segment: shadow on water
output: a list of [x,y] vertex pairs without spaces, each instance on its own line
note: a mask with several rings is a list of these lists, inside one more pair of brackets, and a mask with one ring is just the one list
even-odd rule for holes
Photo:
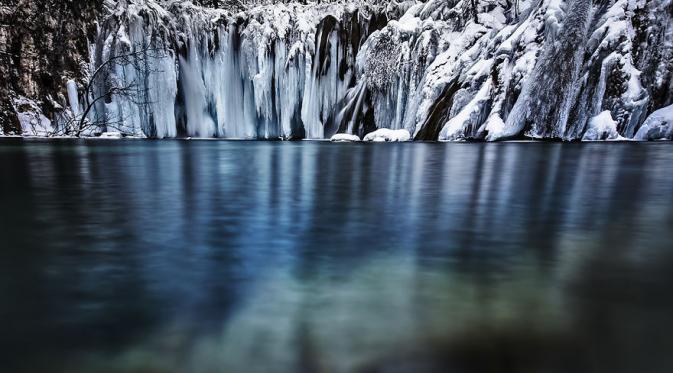
[[9,371],[52,372],[267,372],[673,372],[673,317],[673,148],[668,144],[358,144],[195,141],[1,141],[0,148],[0,359]]

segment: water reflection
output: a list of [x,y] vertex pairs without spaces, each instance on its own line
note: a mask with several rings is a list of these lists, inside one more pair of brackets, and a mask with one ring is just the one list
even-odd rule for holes
[[257,372],[407,372],[430,371],[485,372],[660,372],[673,370],[672,343],[667,341],[673,330],[673,245],[673,148],[668,144],[372,144],[205,142],[35,142],[4,141],[0,149],[0,239],[0,360],[9,362],[10,371],[125,372]]

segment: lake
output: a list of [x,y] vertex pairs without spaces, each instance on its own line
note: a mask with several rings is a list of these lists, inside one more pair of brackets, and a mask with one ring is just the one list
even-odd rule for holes
[[673,372],[673,143],[564,144],[560,143],[457,143],[339,144],[317,142],[20,140],[0,139],[0,360],[6,372]]

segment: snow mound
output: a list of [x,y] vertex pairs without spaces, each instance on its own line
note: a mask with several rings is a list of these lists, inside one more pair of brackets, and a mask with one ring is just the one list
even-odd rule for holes
[[105,132],[101,134],[99,138],[104,139],[122,139],[123,137],[122,133],[118,132]]
[[335,134],[335,135],[331,137],[330,141],[335,142],[358,142],[362,140],[356,135],[352,135],[348,134],[341,133],[343,134]]
[[650,115],[636,134],[634,139],[644,141],[666,139],[673,139],[673,105],[671,105],[656,111]]
[[394,130],[383,128],[375,131],[366,135],[363,141],[370,142],[404,142],[412,140],[409,131],[403,129],[399,130]]
[[589,126],[582,139],[582,141],[591,141],[614,140],[620,140],[625,139],[617,132],[617,122],[613,119],[610,111],[604,111],[589,120]]

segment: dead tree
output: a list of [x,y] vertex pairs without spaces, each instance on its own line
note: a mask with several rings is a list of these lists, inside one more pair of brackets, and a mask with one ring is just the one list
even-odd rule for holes
[[[84,109],[81,115],[72,118],[66,125],[64,134],[78,137],[88,130],[96,128],[120,127],[125,118],[110,118],[107,114],[102,118],[98,117],[93,120],[89,117],[92,112],[101,101],[110,101],[115,97],[122,97],[128,101],[141,107],[151,105],[147,84],[137,81],[142,78],[146,78],[151,74],[160,72],[152,66],[151,60],[165,57],[168,53],[163,49],[142,45],[138,45],[125,52],[113,55],[102,62],[87,76],[82,96],[84,100]],[[116,75],[115,71],[119,66],[123,69],[132,68],[136,74],[136,78],[128,82]]]

